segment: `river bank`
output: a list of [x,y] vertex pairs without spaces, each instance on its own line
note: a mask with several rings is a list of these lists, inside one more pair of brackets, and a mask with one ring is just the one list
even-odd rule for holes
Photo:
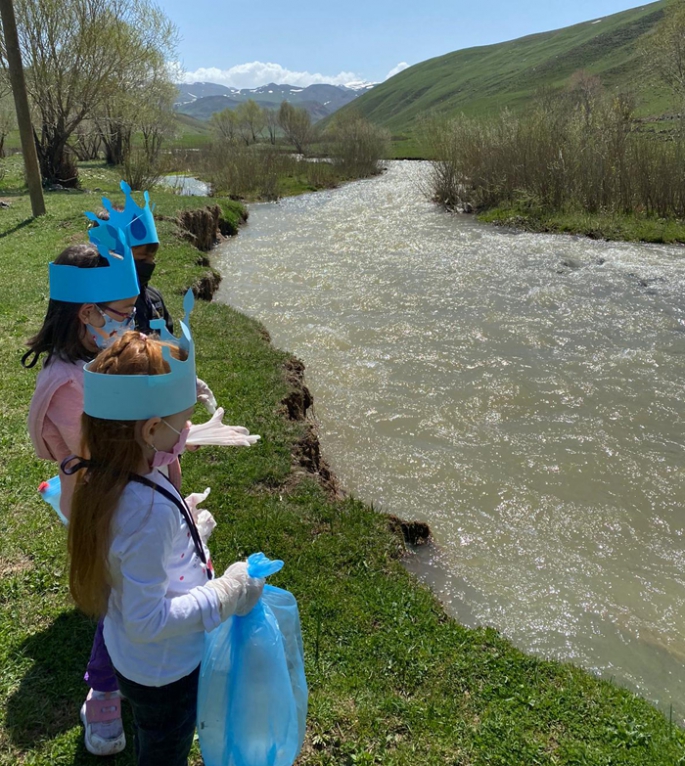
[[[184,457],[184,485],[189,491],[211,485],[210,509],[219,523],[211,541],[216,568],[258,549],[287,563],[273,583],[292,590],[300,604],[311,698],[307,740],[299,764],[389,764],[399,766],[422,764],[521,764],[675,764],[683,751],[685,734],[646,701],[574,667],[525,656],[491,629],[466,629],[447,616],[435,597],[408,574],[400,561],[405,549],[398,535],[388,530],[387,518],[351,497],[335,497],[316,474],[324,474],[307,420],[302,418],[308,401],[302,383],[302,367],[290,355],[271,346],[262,325],[225,305],[199,301],[191,319],[197,346],[198,373],[207,381],[228,413],[225,421],[245,425],[263,438],[257,447],[240,450],[207,449]],[[38,327],[46,307],[47,263],[67,244],[84,239],[83,209],[97,209],[100,193],[55,193],[47,196],[48,216],[28,222],[28,201],[20,187],[8,187],[0,194],[12,207],[0,210],[1,295],[0,411],[3,417],[0,535],[0,654],[3,670],[0,682],[0,764],[83,764],[96,762],[84,751],[77,713],[85,691],[81,680],[94,626],[74,610],[67,596],[65,533],[35,490],[52,468],[34,458],[24,424],[36,374],[22,369],[18,361],[24,340]],[[207,278],[211,257],[200,253],[184,238],[176,212],[216,204],[214,199],[184,198],[155,193],[162,246],[153,282],[163,291],[173,317],[180,314],[183,288]],[[83,168],[84,187],[114,194],[116,177],[99,166]],[[133,764],[131,747],[116,762]],[[223,278],[230,279],[230,261]]]
[[529,232],[578,235],[608,241],[642,242],[656,244],[685,244],[685,222],[674,219],[660,219],[652,217],[603,213],[591,214],[581,213],[545,212],[541,211],[533,212],[520,209],[500,208],[481,212],[476,216],[479,221]]

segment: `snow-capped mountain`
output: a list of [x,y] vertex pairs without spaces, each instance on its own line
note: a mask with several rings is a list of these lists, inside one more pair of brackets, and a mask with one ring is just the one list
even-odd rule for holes
[[178,96],[174,106],[177,111],[207,121],[211,115],[226,108],[233,108],[250,99],[254,100],[259,106],[269,108],[278,108],[283,101],[306,108],[310,113],[314,122],[334,112],[374,86],[376,84],[359,81],[340,86],[325,84],[314,84],[303,88],[289,85],[272,83],[252,89],[236,89],[213,83],[177,84]]

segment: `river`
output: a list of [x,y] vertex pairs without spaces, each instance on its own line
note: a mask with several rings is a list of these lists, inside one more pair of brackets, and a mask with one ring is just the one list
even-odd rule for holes
[[685,251],[679,248],[589,241],[583,238],[510,232],[442,212],[426,199],[427,163],[394,162],[383,176],[326,192],[250,206],[249,225],[217,252],[224,279],[217,297],[265,323],[275,343],[305,360],[324,452],[345,488],[385,511],[429,522],[437,544],[414,555],[408,566],[433,587],[451,613],[466,625],[493,625],[524,650],[578,664],[641,693],[667,711],[671,704],[681,720],[685,713],[685,479],[683,402],[685,379]]

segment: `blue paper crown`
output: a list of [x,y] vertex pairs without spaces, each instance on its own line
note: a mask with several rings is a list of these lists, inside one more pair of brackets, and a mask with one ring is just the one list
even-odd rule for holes
[[194,293],[189,289],[183,300],[185,314],[180,323],[182,333],[178,339],[168,331],[163,319],[150,321],[151,327],[159,332],[160,340],[169,342],[187,352],[187,359],[183,361],[173,358],[170,347],[164,347],[162,353],[171,368],[169,373],[157,375],[122,375],[98,373],[90,371],[93,361],[84,367],[84,412],[90,416],[107,420],[146,420],[152,417],[164,417],[184,411],[195,404],[197,398],[194,343],[189,328],[188,317],[194,305]]
[[[109,223],[123,232],[130,247],[160,242],[159,241],[153,216],[154,206],[150,207],[148,191],[144,191],[145,207],[141,208],[132,197],[130,186],[123,179],[119,184],[126,197],[125,208],[120,211],[115,209],[109,199],[103,198],[102,203],[109,214]],[[89,218],[101,227],[105,222],[100,219],[93,213],[85,213]]]
[[97,248],[99,252],[109,263],[109,267],[93,267],[87,268],[49,263],[49,283],[51,299],[75,303],[104,303],[131,298],[139,295],[139,287],[135,269],[134,259],[122,233],[114,227],[107,224],[89,231],[89,239]]

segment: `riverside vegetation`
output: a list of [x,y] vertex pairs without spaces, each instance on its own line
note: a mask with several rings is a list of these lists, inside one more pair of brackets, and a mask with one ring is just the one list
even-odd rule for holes
[[451,120],[427,122],[424,127],[425,146],[434,160],[430,193],[434,200],[450,210],[478,212],[480,220],[538,231],[578,233],[598,238],[671,243],[685,243],[685,177],[681,171],[685,155],[685,133],[682,126],[671,136],[660,140],[639,130],[640,124],[633,119],[633,103],[629,97],[604,94],[598,79],[580,74],[577,86],[561,95],[541,95],[523,117],[503,110],[497,118],[486,121],[462,116]]
[[[285,196],[335,187],[344,182],[377,175],[383,170],[382,158],[387,156],[389,135],[384,129],[376,127],[352,111],[343,118],[333,121],[324,131],[313,125],[306,110],[283,102],[279,114],[284,114],[280,121],[248,100],[243,107],[255,106],[252,111],[244,110],[251,118],[241,118],[241,111],[228,109],[214,115],[211,122],[213,137],[198,150],[180,148],[172,149],[160,158],[164,171],[189,173],[209,182],[216,193],[236,199],[273,201]],[[270,124],[270,141],[260,140],[264,126]]]
[[[251,449],[204,449],[183,457],[185,490],[212,486],[209,507],[219,522],[211,541],[216,568],[258,550],[287,562],[273,583],[292,591],[300,604],[310,696],[307,739],[298,763],[304,766],[344,765],[567,766],[674,766],[685,763],[685,733],[663,713],[631,693],[575,667],[524,655],[490,628],[466,629],[445,614],[436,598],[403,569],[404,542],[389,528],[387,517],[355,499],[334,494],[321,477],[323,470],[309,422],[288,417],[309,404],[293,373],[299,366],[288,353],[271,347],[260,324],[223,305],[199,300],[191,319],[197,346],[198,374],[206,379],[227,411],[227,422],[244,425],[263,439]],[[56,192],[47,195],[48,215],[30,221],[29,202],[15,165],[10,162],[1,195],[12,207],[0,210],[1,303],[0,410],[4,427],[0,442],[0,663],[0,766],[95,763],[84,750],[78,712],[85,690],[82,678],[95,625],[76,611],[68,596],[65,531],[35,489],[55,468],[34,458],[25,423],[36,372],[23,370],[19,363],[24,341],[40,325],[47,303],[47,264],[65,245],[85,239],[84,210],[98,208],[100,193]],[[172,315],[179,316],[183,289],[207,277],[207,259],[182,237],[177,211],[216,204],[216,199],[181,198],[154,191],[162,247],[154,280],[166,296]],[[98,162],[81,165],[82,187],[117,195],[117,176]],[[218,199],[224,216],[236,224],[242,215],[239,206]],[[134,763],[131,745],[115,761],[122,766]],[[192,763],[202,763],[196,748]]]

